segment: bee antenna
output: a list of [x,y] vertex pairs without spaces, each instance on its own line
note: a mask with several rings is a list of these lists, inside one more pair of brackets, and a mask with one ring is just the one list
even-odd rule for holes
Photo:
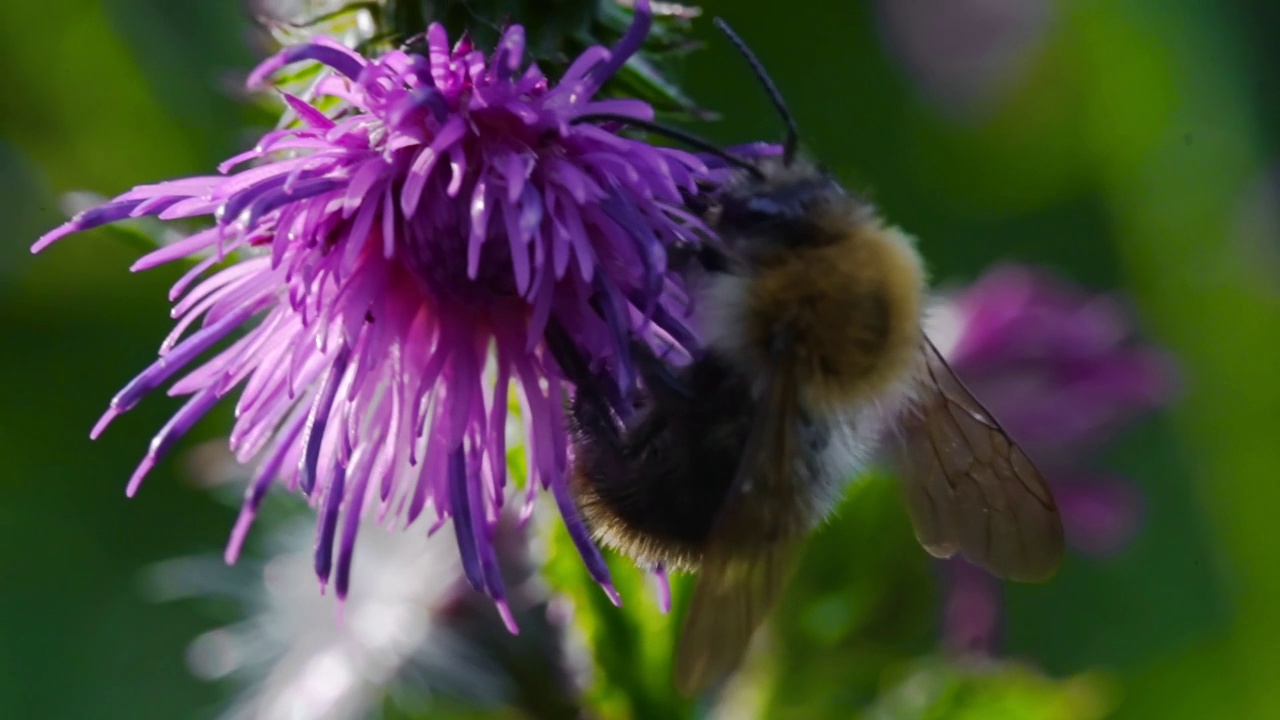
[[736,34],[722,18],[717,17],[713,21],[717,28],[723,32],[747,61],[757,79],[763,86],[768,96],[787,128],[783,151],[783,160],[785,165],[790,165],[795,155],[798,143],[798,127],[780,92],[758,58],[741,37]]
[[745,159],[732,155],[708,141],[688,132],[656,122],[614,113],[591,113],[578,116],[570,120],[570,124],[579,124],[589,122],[615,122],[645,130],[684,143],[690,147],[714,156],[733,166],[747,171],[757,178],[763,179],[763,174],[755,164]]

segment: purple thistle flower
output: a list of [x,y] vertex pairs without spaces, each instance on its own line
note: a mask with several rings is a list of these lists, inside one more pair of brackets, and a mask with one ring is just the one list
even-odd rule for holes
[[[1045,273],[1024,267],[1006,266],[992,270],[941,308],[930,328],[932,337],[957,373],[1037,463],[1055,491],[1070,546],[1088,555],[1099,556],[1120,551],[1135,534],[1141,513],[1140,496],[1127,481],[1091,466],[1102,446],[1118,436],[1140,416],[1170,403],[1176,378],[1169,357],[1137,341],[1131,319],[1116,299],[1090,294]],[[960,650],[990,653],[999,631],[999,583],[984,572],[960,560],[946,562],[948,593],[944,615],[944,634],[949,645]]]
[[[684,289],[665,266],[668,246],[696,241],[705,228],[682,209],[682,194],[716,174],[689,152],[651,146],[574,118],[595,112],[651,119],[652,108],[637,99],[593,100],[593,96],[639,47],[652,21],[643,0],[630,29],[614,48],[588,48],[555,85],[524,59],[524,29],[511,25],[488,59],[463,38],[451,49],[442,25],[429,27],[427,57],[394,50],[371,61],[326,38],[286,48],[260,65],[248,79],[253,88],[290,62],[318,61],[330,69],[309,98],[280,93],[300,123],[268,133],[256,147],[223,163],[218,174],[141,186],[75,217],[36,242],[33,253],[70,233],[149,214],[164,220],[212,215],[216,225],[140,258],[135,271],[186,258],[201,258],[170,291],[177,326],[160,347],[160,358],[118,393],[91,436],[236,330],[247,331],[173,384],[168,394],[190,397],[156,436],[126,491],[131,496],[158,459],[214,405],[239,387],[230,445],[240,462],[260,461],[225,554],[233,562],[266,491],[277,477],[306,494],[319,513],[315,568],[323,588],[333,574],[338,597],[347,594],[354,543],[366,510],[386,524],[409,524],[430,511],[433,531],[452,517],[465,574],[472,586],[491,596],[513,629],[492,540],[507,482],[505,433],[511,384],[515,385],[528,453],[528,502],[539,487],[550,490],[591,574],[617,602],[604,561],[577,516],[567,490],[567,440],[562,398],[565,377],[548,350],[548,331],[623,389],[630,385],[628,337],[687,337]],[[326,115],[313,101],[338,102]],[[261,164],[231,173],[252,159]]]

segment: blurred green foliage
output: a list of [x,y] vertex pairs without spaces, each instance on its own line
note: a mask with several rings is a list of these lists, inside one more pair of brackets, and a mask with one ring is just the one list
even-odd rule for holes
[[[263,15],[266,20],[291,37],[302,38],[318,33],[342,34],[359,25],[358,16],[368,18],[372,34],[354,47],[369,56],[403,46],[422,53],[425,47],[424,31],[432,21],[441,23],[453,43],[466,39],[483,52],[491,54],[508,22],[520,22],[525,30],[525,53],[554,83],[583,51],[594,45],[613,45],[630,29],[634,12],[615,3],[592,0],[354,0],[327,11],[308,14],[306,6],[287,16]],[[701,117],[708,114],[681,90],[671,72],[698,44],[689,40],[690,16],[698,13],[677,3],[655,9],[648,35],[644,38],[642,50],[617,72],[600,96],[642,99],[651,104],[657,114],[678,117]],[[307,64],[283,77],[277,75],[277,85],[304,87],[322,71],[319,64]]]
[[1096,720],[1108,715],[1112,708],[1110,684],[1093,676],[1078,676],[1065,681],[1056,682],[1017,666],[993,666],[988,668],[960,670],[949,664],[933,658],[927,658],[915,664],[899,683],[888,689],[865,714],[867,720]]
[[[1108,465],[1138,482],[1148,500],[1144,532],[1129,550],[1105,563],[1072,557],[1048,586],[1009,588],[1008,654],[1045,669],[1048,678],[1016,665],[961,669],[935,659],[936,589],[924,555],[914,546],[890,483],[870,477],[851,495],[838,520],[814,538],[767,642],[773,652],[747,669],[774,717],[848,717],[860,707],[868,718],[1094,718],[1133,718],[1272,717],[1280,710],[1273,669],[1280,666],[1280,573],[1273,542],[1280,447],[1273,439],[1280,402],[1273,361],[1280,346],[1280,180],[1275,161],[1280,120],[1280,68],[1271,57],[1280,31],[1280,10],[1261,0],[1221,3],[1210,0],[1044,0],[1052,19],[1041,41],[1017,60],[1005,89],[976,113],[952,113],[927,95],[888,39],[883,3],[772,3],[717,0],[694,26],[708,47],[682,62],[688,95],[725,119],[696,129],[724,143],[777,138],[781,127],[744,64],[704,18],[725,14],[765,61],[800,121],[805,146],[917,236],[940,284],[963,282],[1001,258],[1045,264],[1087,285],[1127,292],[1150,336],[1178,354],[1185,381],[1180,405],[1117,447]],[[212,716],[222,688],[195,681],[182,664],[185,643],[212,624],[196,605],[147,603],[138,592],[138,572],[159,559],[220,548],[234,515],[191,482],[178,461],[163,462],[136,499],[125,502],[123,483],[175,403],[152,397],[93,445],[86,432],[113,393],[148,362],[168,327],[165,293],[177,269],[128,274],[137,250],[110,230],[72,238],[34,259],[29,242],[60,220],[60,194],[82,188],[107,195],[162,178],[206,173],[274,120],[233,93],[261,51],[248,16],[236,3],[173,3],[166,0],[47,0],[0,4],[0,64],[7,82],[0,100],[0,208],[9,228],[0,265],[1,371],[8,380],[0,431],[4,501],[0,506],[0,716],[167,718]],[[573,551],[559,547],[549,573],[575,597],[601,681],[592,691],[609,717],[655,717],[689,709],[665,683],[679,609],[660,615],[647,579],[615,560],[622,611],[588,583]],[[219,434],[228,416],[214,414],[192,440]]]
[[[603,717],[622,718],[683,717],[692,710],[693,704],[676,693],[671,681],[671,665],[681,613],[668,618],[658,606],[654,584],[647,581],[647,574],[635,569],[624,559],[611,554],[609,563],[615,586],[623,599],[622,609],[616,608],[603,591],[583,572],[577,550],[562,526],[552,526],[548,540],[549,550],[546,574],[552,587],[572,598],[575,623],[583,634],[593,666],[592,686],[589,692],[590,706],[597,709]],[[678,590],[683,584],[679,578],[676,583]]]

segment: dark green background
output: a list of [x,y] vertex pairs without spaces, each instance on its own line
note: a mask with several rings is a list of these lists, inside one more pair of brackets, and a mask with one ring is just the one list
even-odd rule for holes
[[[1144,425],[1107,460],[1145,488],[1149,521],[1137,544],[1112,562],[1071,559],[1057,583],[1011,591],[1011,650],[1038,658],[1054,673],[1101,667],[1121,679],[1120,718],[1269,717],[1279,713],[1280,579],[1274,528],[1280,501],[1276,352],[1280,347],[1280,178],[1274,161],[1280,121],[1280,12],[1266,2],[1062,0],[1043,44],[1019,62],[1018,80],[984,115],[957,118],[929,102],[887,50],[870,3],[739,2],[708,2],[708,14],[725,13],[764,59],[798,115],[807,148],[852,183],[869,190],[891,218],[919,236],[938,281],[964,281],[1001,258],[1045,264],[1089,286],[1128,292],[1148,336],[1176,352],[1183,370],[1183,390],[1175,410]],[[147,602],[139,592],[139,571],[159,559],[220,549],[234,514],[182,476],[180,462],[163,462],[135,500],[125,501],[123,484],[175,403],[157,395],[121,420],[96,444],[86,434],[112,394],[151,359],[169,324],[164,293],[178,272],[170,267],[134,276],[126,270],[138,252],[106,232],[73,237],[37,258],[28,244],[61,219],[57,197],[71,189],[113,194],[138,183],[210,171],[217,162],[251,143],[256,115],[229,94],[257,57],[249,45],[250,25],[238,4],[129,0],[14,0],[0,5],[0,216],[6,220],[0,271],[0,377],[4,377],[0,442],[0,715],[7,717],[175,718],[209,716],[219,701],[219,689],[191,678],[182,660],[187,641],[216,622],[203,607]],[[779,124],[741,60],[700,20],[709,47],[687,63],[687,91],[728,118],[702,132],[725,143],[778,136]],[[196,436],[214,436],[226,425],[225,413],[203,423]]]

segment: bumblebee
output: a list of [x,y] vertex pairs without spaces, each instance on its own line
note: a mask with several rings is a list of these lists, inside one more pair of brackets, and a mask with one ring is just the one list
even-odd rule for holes
[[885,222],[867,200],[851,193],[819,165],[796,155],[799,133],[780,95],[752,52],[722,20],[716,22],[748,61],[789,128],[781,157],[751,161],[730,157],[737,176],[705,201],[704,218],[721,242],[698,251],[691,281],[699,288],[696,314],[705,348],[690,362],[677,366],[658,357],[650,346],[636,342],[632,352],[644,386],[634,414],[624,423],[601,396],[581,385],[570,406],[574,429],[574,497],[596,540],[631,557],[642,567],[662,567],[699,573],[675,661],[675,684],[688,695],[722,679],[737,667],[757,627],[780,596],[798,547],[840,502],[848,483],[866,469],[882,448],[894,454],[917,539],[937,558],[959,553],[998,576],[1020,581],[1042,581],[1054,574],[1063,551],[1063,527],[1053,496],[1034,465],[954,374],[920,327],[928,294],[924,265],[910,237]]

